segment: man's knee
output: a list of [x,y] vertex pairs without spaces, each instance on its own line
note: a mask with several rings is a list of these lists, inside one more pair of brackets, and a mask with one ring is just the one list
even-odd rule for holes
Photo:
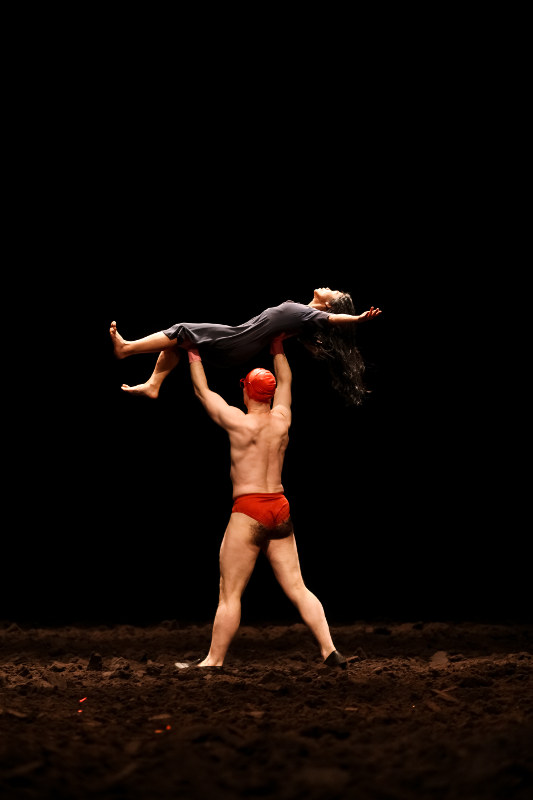
[[304,596],[309,591],[305,585],[301,576],[297,575],[289,579],[279,578],[277,579],[286,595],[294,602],[295,602]]
[[240,577],[226,579],[222,576],[219,583],[219,602],[231,603],[240,602],[243,593],[250,577],[244,579]]

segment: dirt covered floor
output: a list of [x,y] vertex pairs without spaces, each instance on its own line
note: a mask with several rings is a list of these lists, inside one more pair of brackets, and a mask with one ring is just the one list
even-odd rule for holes
[[6,800],[21,798],[117,798],[222,800],[245,797],[312,800],[341,798],[483,800],[533,797],[533,624],[363,623],[332,627],[336,646],[351,660],[347,672],[332,672],[321,664],[314,642],[304,625],[241,627],[222,671],[175,670],[174,661],[205,654],[211,625],[182,625],[171,621],[152,626],[116,626],[33,628],[5,622],[0,627],[0,796]]

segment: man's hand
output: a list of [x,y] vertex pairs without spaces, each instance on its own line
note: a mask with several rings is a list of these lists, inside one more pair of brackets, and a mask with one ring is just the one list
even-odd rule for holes
[[270,353],[272,355],[280,354],[284,354],[284,349],[282,343],[283,339],[290,338],[290,335],[283,332],[271,340]]
[[198,350],[196,348],[192,347],[192,343],[189,343],[189,346],[187,350],[188,351],[188,355],[189,363],[191,364],[196,361],[200,361],[201,363],[201,357]]

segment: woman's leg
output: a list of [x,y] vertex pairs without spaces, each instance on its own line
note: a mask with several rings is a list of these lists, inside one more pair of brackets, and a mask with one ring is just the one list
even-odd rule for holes
[[153,399],[157,398],[163,381],[179,362],[180,358],[180,351],[176,341],[168,338],[163,332],[152,334],[137,340],[130,341],[126,340],[118,333],[115,320],[110,325],[110,333],[116,357],[122,359],[133,354],[158,352],[159,354],[154,370],[147,382],[133,386],[122,384],[122,390],[130,394],[146,396]]
[[176,344],[174,347],[161,351],[152,374],[146,383],[133,386],[122,384],[122,390],[128,393],[146,396],[152,399],[157,399],[161,386],[164,380],[172,370],[176,367],[180,360],[180,350]]
[[113,344],[116,358],[122,359],[133,354],[148,353],[158,353],[163,350],[174,347],[176,344],[175,340],[171,340],[161,331],[147,336],[137,340],[127,341],[118,333],[115,320],[110,325],[110,333]]
[[208,655],[198,666],[222,666],[228,649],[240,625],[241,611],[241,597],[253,571],[260,549],[252,540],[252,531],[255,525],[252,519],[242,513],[233,513],[230,518],[220,550],[220,589],[219,602],[214,621],[210,649]]
[[323,659],[327,658],[335,649],[322,604],[318,599],[305,585],[302,578],[294,533],[284,539],[270,539],[265,549],[266,555],[270,562],[276,578],[287,596],[294,604],[298,610],[304,622],[308,626],[318,642]]

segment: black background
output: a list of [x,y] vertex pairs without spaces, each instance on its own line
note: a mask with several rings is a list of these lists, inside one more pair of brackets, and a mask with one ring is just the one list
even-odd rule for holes
[[[3,540],[2,617],[29,622],[102,622],[212,619],[218,597],[218,549],[231,509],[227,439],[194,399],[185,363],[168,379],[156,403],[124,395],[119,385],[147,379],[156,357],[114,360],[108,332],[112,318],[126,338],[137,338],[182,320],[239,323],[286,299],[309,303],[316,285],[350,291],[358,312],[379,305],[383,316],[358,330],[370,395],[363,408],[347,409],[333,391],[323,368],[294,342],[286,343],[294,378],[293,423],[283,478],[292,513],[305,581],[323,602],[330,621],[370,618],[523,618],[529,614],[523,529],[513,519],[512,496],[502,497],[507,470],[498,451],[511,417],[502,415],[483,365],[476,314],[490,262],[480,257],[480,242],[489,251],[495,235],[486,212],[497,175],[486,168],[489,145],[475,117],[482,87],[454,77],[451,62],[431,62],[431,38],[412,51],[379,26],[357,36],[361,48],[330,42],[330,57],[280,44],[283,58],[253,59],[254,41],[206,60],[207,45],[195,30],[196,56],[169,45],[144,49],[126,35],[71,42],[68,57],[50,54],[46,78],[34,73],[28,87],[38,138],[29,126],[21,127],[20,177],[13,197],[26,223],[21,238],[22,263],[36,266],[13,308],[26,332],[16,356],[24,378],[14,396],[13,454],[10,459],[13,516]],[[243,598],[243,620],[297,620],[262,558]],[[246,368],[271,363],[267,352],[241,370],[208,370],[209,384],[230,403],[241,404],[239,380]],[[39,312],[28,313],[29,286]]]
[[[287,298],[309,303],[314,287],[324,284],[351,291],[358,311],[379,304],[383,315],[358,329],[360,349],[367,365],[366,381],[371,393],[361,408],[347,408],[333,390],[323,364],[316,361],[293,339],[285,345],[293,371],[293,422],[283,478],[292,513],[305,582],[323,601],[330,622],[360,619],[521,619],[530,615],[521,529],[504,523],[500,501],[486,480],[494,468],[474,387],[463,380],[462,349],[454,354],[455,367],[443,378],[450,351],[431,322],[388,271],[351,253],[353,266],[331,266],[325,258],[296,266],[286,256],[254,259],[247,246],[236,262],[202,264],[175,254],[173,269],[141,264],[130,245],[137,267],[133,274],[122,264],[98,281],[94,307],[84,309],[80,347],[69,347],[49,365],[57,391],[35,393],[29,416],[30,446],[21,451],[20,475],[27,489],[20,507],[22,526],[7,540],[6,579],[3,584],[4,617],[35,623],[145,623],[168,619],[208,621],[215,612],[218,594],[218,550],[231,509],[228,442],[225,433],[208,418],[192,391],[185,361],[167,379],[156,402],[124,394],[119,385],[146,380],[156,356],[139,356],[116,361],[107,331],[113,318],[126,338],[136,338],[184,319],[238,323]],[[243,598],[243,621],[297,621],[297,614],[279,588],[262,557]],[[272,364],[267,351],[240,369],[206,368],[210,385],[232,404],[241,405],[240,377],[252,366]]]

